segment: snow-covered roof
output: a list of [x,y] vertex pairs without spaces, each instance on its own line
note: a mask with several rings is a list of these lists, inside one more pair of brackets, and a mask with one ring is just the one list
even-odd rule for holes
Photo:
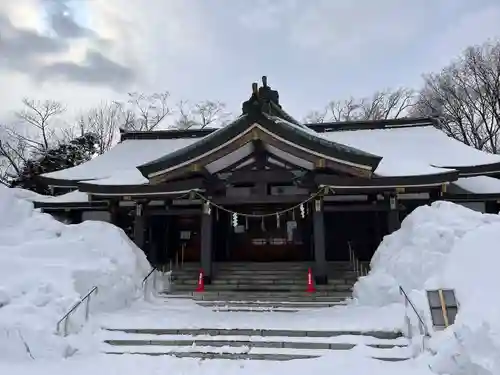
[[[356,148],[381,156],[394,167],[399,163],[413,165],[424,163],[430,166],[439,167],[467,167],[500,163],[500,156],[478,150],[449,137],[443,132],[431,126],[415,127],[346,131],[320,133],[324,138]],[[379,172],[385,174],[389,171],[385,168]]]
[[143,185],[149,183],[148,179],[143,176],[137,168],[127,169],[119,170],[115,172],[110,176],[105,178],[88,181],[86,183],[97,185]]
[[[187,146],[199,140],[195,138],[179,138],[177,139],[168,139],[126,140],[118,144],[110,150],[103,154],[87,162],[71,168],[49,173],[43,175],[42,177],[60,180],[81,181],[87,180],[115,178],[121,175],[130,177],[130,170],[143,164],[150,162]],[[136,172],[140,175],[140,171]]]
[[89,202],[89,198],[87,193],[81,192],[77,190],[62,195],[56,196],[40,196],[32,200],[37,202],[46,203],[58,203]]
[[476,176],[472,177],[460,178],[455,182],[453,184],[471,193],[478,194],[500,194],[500,180],[492,177],[484,176]]
[[[378,129],[369,129],[325,132],[317,132],[304,126],[300,126],[273,116],[266,117],[278,124],[283,124],[294,133],[299,133],[316,142],[319,147],[337,149],[350,155],[380,160],[374,172],[377,176],[384,177],[423,176],[442,174],[456,169],[480,166],[489,166],[500,164],[500,156],[477,150],[449,137],[441,131],[431,126],[415,126]],[[171,164],[175,166],[173,158],[194,149],[201,147],[207,148],[198,152],[202,156],[208,152],[212,152],[214,147],[206,144],[218,135],[228,131],[228,128],[216,130],[202,137],[146,139],[126,139],[104,154],[76,167],[46,174],[42,176],[51,179],[79,182],[80,181],[97,185],[143,185],[148,183],[141,169],[167,158]],[[223,157],[207,165],[210,171],[219,169],[221,163],[232,158]],[[237,150],[228,156],[246,156]],[[241,117],[230,126],[238,124],[245,117]]]

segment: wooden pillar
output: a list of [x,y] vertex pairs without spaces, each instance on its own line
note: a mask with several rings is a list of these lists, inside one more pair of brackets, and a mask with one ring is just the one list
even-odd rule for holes
[[202,217],[201,220],[201,267],[204,273],[204,278],[205,284],[210,284],[212,277],[212,248],[213,220],[212,215],[211,208],[209,203],[205,202],[203,205]]
[[109,201],[110,223],[117,226],[118,226],[118,217],[119,201],[115,200],[110,200],[112,201]]
[[388,220],[388,234],[390,234],[400,229],[401,224],[399,206],[397,198],[395,195],[391,195],[387,197],[389,204],[389,208],[387,220]]
[[134,229],[133,234],[135,243],[139,248],[143,249],[145,242],[145,226],[144,207],[144,203],[137,202],[135,212],[134,225]]
[[499,205],[497,201],[486,201],[484,202],[485,206],[485,213],[496,214],[500,213],[499,212]]
[[315,268],[314,273],[316,284],[326,284],[328,280],[327,273],[326,248],[325,247],[325,233],[324,218],[323,205],[321,200],[318,199],[314,201],[313,218],[314,251],[315,264]]

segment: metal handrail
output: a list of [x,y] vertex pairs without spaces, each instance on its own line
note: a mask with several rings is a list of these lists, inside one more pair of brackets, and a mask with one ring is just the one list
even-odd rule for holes
[[348,241],[349,255],[349,260],[352,265],[353,265],[353,270],[358,276],[358,277],[362,276],[366,276],[368,273],[367,267],[363,266],[356,254],[351,244],[351,241]]
[[157,269],[154,265],[151,270],[147,275],[142,281],[142,285],[144,288],[144,286],[146,282],[149,278]]
[[[153,266],[151,270],[142,281],[142,286],[144,294],[144,299],[147,299],[149,295],[148,293],[147,282],[152,276],[153,279],[153,291],[156,292],[157,290],[157,281],[156,272],[160,272],[163,277],[168,276],[168,284],[171,285],[172,283],[172,278],[171,271],[172,273],[171,262],[170,265],[170,270],[166,272],[162,269],[157,268],[159,267]],[[161,280],[165,281],[164,279]]]
[[418,312],[415,306],[412,302],[407,294],[402,287],[403,286],[399,286],[400,293],[404,296],[405,300],[405,305],[409,305],[412,309],[416,315],[419,321],[419,324],[421,328],[421,333],[423,333],[425,337],[430,337],[430,334],[424,321],[420,314]]
[[88,321],[89,317],[90,309],[90,298],[92,294],[98,292],[98,287],[94,286],[89,292],[71,307],[68,311],[57,323],[56,328],[56,332],[60,334],[60,325],[64,320],[64,326],[63,335],[67,337],[68,331],[68,326],[69,318],[74,311],[84,302],[87,301],[86,305],[85,314],[85,321]]

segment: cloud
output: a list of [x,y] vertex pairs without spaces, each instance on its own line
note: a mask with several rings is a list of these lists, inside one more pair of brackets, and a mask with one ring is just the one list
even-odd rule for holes
[[400,0],[384,0],[374,1],[370,0],[340,1],[319,0],[313,2],[302,10],[290,30],[290,40],[292,44],[305,49],[319,51],[324,55],[335,57],[345,56],[356,57],[374,50],[381,50],[399,45],[410,41],[417,36],[425,22],[426,7],[435,8],[426,0],[416,2],[406,1],[403,7]]
[[30,15],[29,8],[24,7],[22,12],[16,7],[0,8],[0,68],[23,73],[40,82],[46,82],[53,78],[86,85],[98,85],[107,86],[117,89],[124,89],[129,85],[133,84],[136,75],[132,68],[122,61],[117,61],[106,53],[113,50],[113,41],[102,38],[92,30],[77,23],[69,0],[43,0],[44,8],[47,15],[47,23],[41,27],[39,23],[36,28],[24,21],[23,26],[14,25],[8,14],[23,14]]
[[101,53],[97,51],[88,51],[84,60],[78,63],[72,62],[57,62],[43,67],[39,72],[38,80],[47,81],[53,78],[57,79],[61,79],[78,83],[92,85],[100,85],[105,84],[119,91],[127,88],[133,82],[135,75],[133,70],[109,59]]
[[244,3],[238,13],[238,19],[241,25],[244,27],[254,31],[256,30],[266,32],[276,29],[283,26],[289,16],[296,10],[298,5],[297,0],[282,0],[278,2],[274,0],[256,0]]
[[28,71],[36,66],[41,58],[47,55],[58,54],[63,52],[67,49],[67,45],[63,41],[39,34],[37,31],[28,29],[15,27],[5,15],[0,14],[0,65],[12,70],[23,71]]
[[[98,36],[89,29],[78,24],[75,19],[75,15],[73,10],[70,6],[70,0],[43,0],[45,1],[49,20],[51,27],[58,37],[71,39],[71,38],[94,37],[98,38]],[[84,2],[87,0],[79,0]]]

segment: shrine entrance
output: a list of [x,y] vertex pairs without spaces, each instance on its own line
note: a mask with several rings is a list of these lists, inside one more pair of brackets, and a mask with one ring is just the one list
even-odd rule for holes
[[233,225],[230,231],[228,242],[228,261],[270,262],[305,261],[313,259],[311,242],[310,225],[309,220],[293,217],[296,215],[288,214],[282,216],[248,217],[242,216],[238,217],[237,225]]

